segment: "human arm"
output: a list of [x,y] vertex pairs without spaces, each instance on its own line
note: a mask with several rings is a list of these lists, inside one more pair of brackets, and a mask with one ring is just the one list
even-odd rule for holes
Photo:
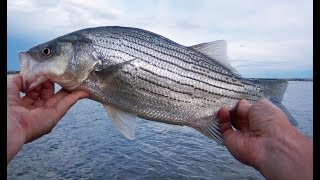
[[19,95],[22,88],[22,78],[20,75],[16,75],[11,78],[7,78],[7,164],[10,162],[23,145],[51,132],[51,131],[70,108],[80,99],[89,96],[87,92],[83,91],[79,91],[71,93],[65,89],[61,89],[58,93],[54,94],[54,83],[47,81],[37,87],[22,97]]
[[[231,111],[225,108],[222,108],[219,114],[220,123],[225,145],[233,156],[242,163],[255,167],[259,171],[268,179],[313,179],[313,140],[303,135],[290,124],[285,114],[268,100],[264,99],[259,101],[255,105],[250,105],[248,101],[244,100],[240,100],[235,110]],[[232,129],[231,124],[237,129],[236,131]]]

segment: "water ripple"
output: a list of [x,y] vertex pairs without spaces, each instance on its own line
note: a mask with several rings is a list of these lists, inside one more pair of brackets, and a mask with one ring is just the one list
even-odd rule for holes
[[[127,140],[116,130],[101,104],[85,99],[79,101],[63,118],[61,122],[55,127],[51,133],[31,143],[24,145],[21,150],[7,167],[8,179],[140,179],[238,179],[263,179],[260,173],[253,168],[242,164],[232,157],[225,147],[218,146],[210,140],[191,128],[169,125],[139,119],[134,141]],[[290,82],[284,98],[284,104],[298,121],[298,130],[309,136],[313,136],[313,117],[312,112],[313,101],[312,82]]]

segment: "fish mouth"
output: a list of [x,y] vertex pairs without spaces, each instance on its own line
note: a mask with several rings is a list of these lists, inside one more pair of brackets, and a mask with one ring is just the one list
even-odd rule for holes
[[49,79],[42,73],[42,63],[37,61],[32,58],[28,52],[20,52],[18,53],[20,66],[21,68],[20,75],[21,75],[23,79],[23,83],[22,92],[28,92],[32,90],[40,84],[41,84]]

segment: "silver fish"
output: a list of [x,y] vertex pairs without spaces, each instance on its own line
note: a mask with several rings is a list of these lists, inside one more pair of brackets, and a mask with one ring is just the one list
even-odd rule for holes
[[89,28],[73,32],[36,46],[25,52],[20,52],[19,56],[21,67],[21,74],[24,80],[24,91],[29,91],[48,79],[71,91],[84,90],[90,94],[90,98],[103,104],[108,114],[120,132],[129,139],[134,139],[134,132],[137,117],[160,122],[177,125],[190,126],[222,145],[223,141],[217,117],[217,113],[221,107],[226,106],[231,109],[235,107],[240,99],[246,99],[252,103],[264,98],[269,98],[285,111],[289,118],[294,119],[281,103],[282,98],[287,86],[287,81],[256,81],[243,78],[231,65],[227,59],[227,46],[225,41],[221,40],[200,44],[188,47],[181,45],[155,33],[136,28],[112,26]]

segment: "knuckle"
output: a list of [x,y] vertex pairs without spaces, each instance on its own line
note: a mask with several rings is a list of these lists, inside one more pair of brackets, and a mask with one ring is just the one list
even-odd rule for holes
[[245,107],[250,106],[250,105],[249,101],[245,99],[241,99],[239,102],[238,106],[241,107]]

